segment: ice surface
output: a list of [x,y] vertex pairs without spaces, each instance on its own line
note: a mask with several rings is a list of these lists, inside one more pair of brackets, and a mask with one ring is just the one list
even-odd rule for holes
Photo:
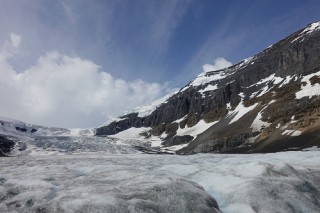
[[56,156],[26,156],[0,159],[0,212],[44,212],[49,210],[58,212],[187,212],[201,212],[201,208],[206,208],[203,201],[209,199],[199,186],[189,181],[193,181],[202,186],[211,195],[216,199],[222,212],[228,213],[273,212],[317,212],[320,208],[320,151],[310,151],[306,152],[288,152],[269,154],[231,155],[219,154],[200,154],[188,156],[167,155],[119,154],[107,155],[103,153]]
[[1,160],[1,168],[0,177],[2,181],[0,188],[0,212],[97,212],[208,212],[219,212],[215,209],[216,203],[211,196],[204,191],[202,187],[194,183],[176,176],[165,174],[161,176],[150,171],[149,167],[134,167],[135,160],[142,164],[142,159],[137,156],[132,156],[128,158],[122,158],[125,156],[117,155],[109,158],[104,155],[99,156],[91,155],[85,155],[81,156],[51,156],[41,157],[41,156],[16,159],[17,166],[4,159],[6,167],[2,167],[3,163]]
[[68,136],[42,136],[44,137],[39,136],[28,142],[28,150],[32,152],[32,154],[37,155],[38,153],[43,154],[59,154],[63,153],[70,154],[75,154],[85,152],[93,152],[116,153],[120,153],[124,154],[129,153],[139,153],[133,146],[140,144],[130,144],[124,143],[120,141],[109,138],[100,137],[78,136],[77,137],[73,136],[72,137]]
[[83,129],[77,128],[73,128],[71,129],[70,130],[70,135],[73,136],[94,136],[94,130],[92,129]]

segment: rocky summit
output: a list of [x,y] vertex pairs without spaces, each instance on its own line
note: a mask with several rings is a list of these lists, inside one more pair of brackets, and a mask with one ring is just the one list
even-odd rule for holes
[[141,107],[112,120],[95,130],[95,134],[99,136],[115,136],[123,135],[131,137],[133,132],[139,137],[147,140],[157,138],[161,141],[161,146],[166,147],[176,146],[177,153],[188,154],[205,152],[236,153],[272,152],[288,150],[299,150],[320,145],[320,28],[320,22],[315,22],[285,38],[252,57],[224,69],[202,73],[180,90],[161,99],[147,106]]

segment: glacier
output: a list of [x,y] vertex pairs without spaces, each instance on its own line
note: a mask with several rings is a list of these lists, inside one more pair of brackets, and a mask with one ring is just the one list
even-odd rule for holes
[[[119,135],[113,137],[101,137],[93,136],[91,130],[51,128],[25,124],[21,122],[11,121],[2,119],[1,134],[10,133],[9,137],[18,139],[20,149],[13,150],[11,157],[0,158],[0,212],[221,212],[229,213],[272,212],[317,212],[320,208],[320,150],[316,147],[302,151],[297,151],[262,154],[211,154],[177,155],[172,154],[172,150],[167,151],[154,146],[153,138],[141,140],[137,137],[129,140]],[[37,129],[35,133],[27,132],[20,132],[16,127],[24,128],[28,127]]]
[[[220,212],[214,206],[213,196],[217,201],[221,211],[226,213],[275,212],[317,212],[320,207],[320,151],[290,152],[263,154],[200,154],[184,156],[174,155],[155,155],[143,154],[138,152],[125,154],[110,152],[80,152],[42,155],[43,150],[39,150],[29,155],[22,155],[17,157],[1,158],[0,165],[0,212],[7,212],[132,212]],[[208,211],[208,206],[203,204],[203,200],[210,203],[212,209]],[[209,193],[212,197],[207,195],[205,191]]]

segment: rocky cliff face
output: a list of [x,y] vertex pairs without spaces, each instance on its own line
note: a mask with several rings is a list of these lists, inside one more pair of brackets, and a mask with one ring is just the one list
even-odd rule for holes
[[257,152],[286,150],[294,147],[303,148],[314,145],[319,145],[320,112],[320,48],[320,22],[316,22],[296,32],[254,56],[225,69],[200,74],[197,78],[177,92],[157,103],[155,109],[149,108],[147,114],[137,110],[120,117],[109,124],[96,129],[96,135],[113,135],[131,128],[149,127],[148,131],[142,133],[145,137],[156,136],[162,140],[164,146],[169,146],[181,144],[185,144],[183,149],[179,150],[178,153],[212,152]]

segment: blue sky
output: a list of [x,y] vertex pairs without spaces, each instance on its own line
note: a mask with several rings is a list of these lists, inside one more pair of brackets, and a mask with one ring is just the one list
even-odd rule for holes
[[[88,60],[98,76],[103,72],[107,74],[115,85],[110,91],[116,96],[123,95],[122,99],[127,100],[141,91],[136,86],[155,89],[154,93],[150,94],[138,101],[130,100],[132,104],[114,101],[118,107],[112,106],[112,102],[99,103],[100,107],[93,107],[86,111],[87,117],[80,121],[67,123],[74,118],[58,120],[54,122],[48,122],[54,118],[46,115],[53,112],[44,110],[47,118],[43,118],[35,112],[24,112],[27,116],[20,116],[8,110],[9,104],[0,109],[0,115],[23,119],[50,125],[60,125],[61,120],[63,126],[92,126],[97,125],[108,117],[118,114],[125,109],[149,102],[175,88],[182,87],[200,73],[204,64],[212,63],[217,58],[221,57],[233,63],[253,55],[288,35],[312,22],[320,19],[319,13],[320,1],[314,0],[290,0],[285,1],[235,0],[224,1],[206,0],[69,0],[62,1],[40,0],[20,1],[16,0],[2,0],[0,11],[0,43],[10,55],[3,66],[10,67],[14,70],[15,74],[24,73],[26,78],[30,79],[26,75],[38,67],[40,58],[53,63],[62,64],[60,68],[72,61],[62,59],[66,57],[77,58],[82,62]],[[19,36],[19,46],[9,48],[6,44],[11,39],[10,34]],[[117,81],[122,81],[129,87],[117,94]],[[40,94],[45,94],[47,88],[37,85]],[[22,106],[31,105],[30,101],[20,100]],[[66,115],[76,104],[66,110]],[[10,106],[20,105],[13,101]],[[34,92],[34,85],[28,85]],[[54,59],[52,52],[58,54]],[[75,117],[81,115],[80,110]],[[33,116],[39,118],[32,120]],[[44,102],[39,98],[38,102]],[[64,96],[63,100],[69,99]]]

